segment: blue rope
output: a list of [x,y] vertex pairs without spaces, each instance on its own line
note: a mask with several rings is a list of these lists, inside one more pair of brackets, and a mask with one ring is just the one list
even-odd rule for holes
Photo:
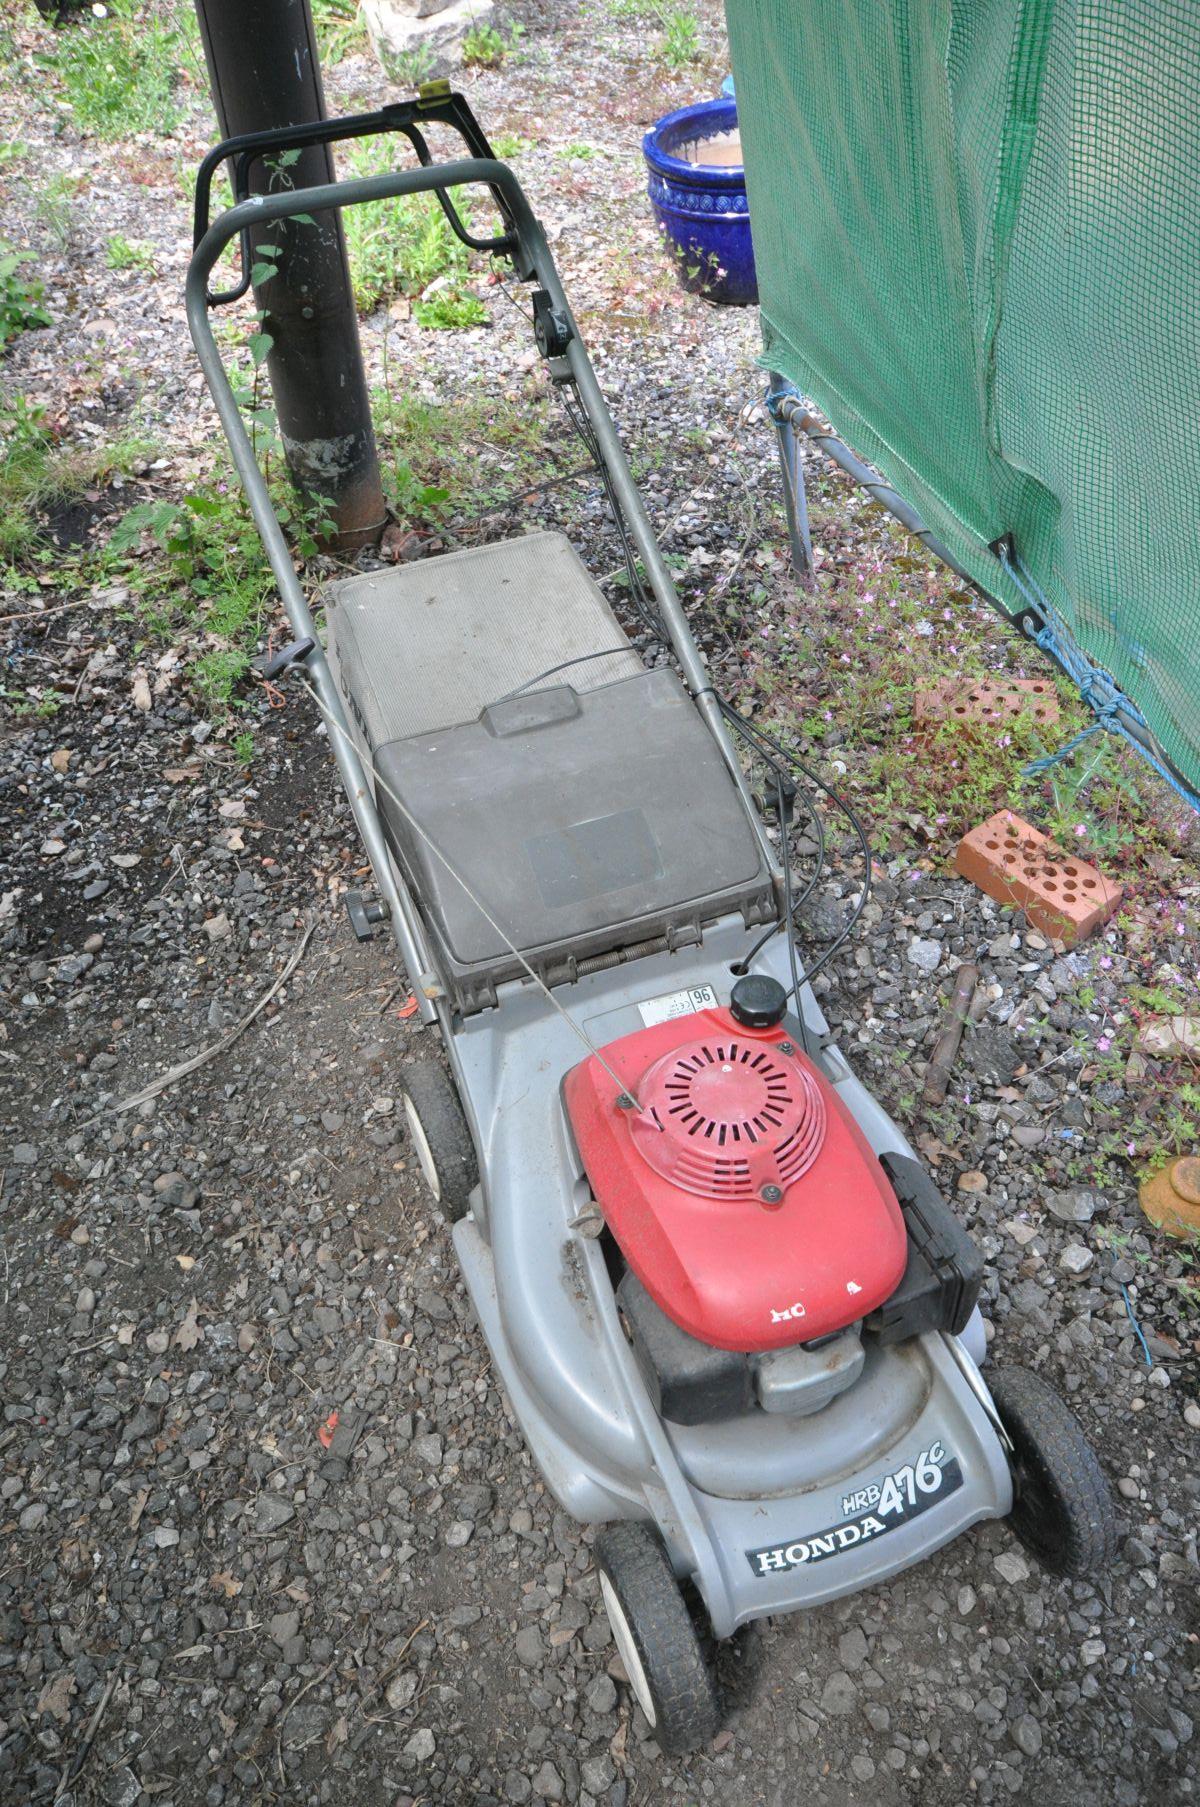
[[785,400],[794,399],[799,399],[799,391],[792,385],[785,383],[782,388],[775,390],[768,390],[764,398],[764,404],[775,423],[782,424],[780,415],[778,411],[779,404]]
[[1128,1317],[1140,1343],[1144,1354],[1147,1367],[1153,1368],[1153,1360],[1144,1334],[1135,1314],[1128,1290],[1125,1284],[1121,1284],[1121,1289]]
[[1046,596],[1023,579],[1015,564],[1005,556],[1000,561],[1026,602],[1045,623],[1032,638],[1039,648],[1057,661],[1075,683],[1085,704],[1093,711],[1095,719],[1058,750],[1034,760],[1023,768],[1024,776],[1037,776],[1067,759],[1094,734],[1104,731],[1115,733],[1132,746],[1183,801],[1200,813],[1200,796],[1176,777],[1128,728],[1127,719],[1147,729],[1146,718],[1108,673],[1094,663],[1078,644],[1066,622]]

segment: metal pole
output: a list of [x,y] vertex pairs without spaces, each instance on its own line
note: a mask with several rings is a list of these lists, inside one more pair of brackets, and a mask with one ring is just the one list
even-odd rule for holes
[[779,395],[784,380],[772,376],[774,399],[769,407],[777,426],[803,433],[889,512],[915,537],[920,539],[930,553],[967,582],[978,588],[977,582],[927,526],[918,512],[870,466],[864,463],[836,436],[824,430],[816,415],[806,408],[798,393]]
[[[815,588],[814,564],[803,465],[800,454],[798,434],[790,422],[771,409],[776,429],[784,480],[784,498],[787,527],[795,577],[805,589]],[[777,395],[785,383],[780,373],[772,371],[769,375],[771,395]]]
[[[341,218],[329,211],[310,224],[285,220],[252,232],[252,245],[278,247],[277,255],[255,253],[258,263],[273,265],[276,273],[254,288],[265,332],[273,342],[266,361],[291,479],[303,496],[327,498],[342,547],[350,548],[377,540],[386,517]],[[310,0],[195,0],[213,99],[223,136],[313,122],[326,117]],[[334,179],[330,148],[315,146],[273,163],[260,159],[250,170],[251,187],[256,194],[325,184]]]

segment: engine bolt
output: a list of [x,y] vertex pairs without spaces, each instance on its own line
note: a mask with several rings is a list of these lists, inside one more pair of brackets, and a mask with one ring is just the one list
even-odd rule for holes
[[769,1184],[763,1186],[760,1194],[762,1201],[766,1204],[776,1205],[782,1202],[783,1194],[782,1189],[776,1185]]
[[779,1051],[785,1055],[790,1055],[794,1054],[795,1050],[793,1043],[786,1040],[779,1044]]

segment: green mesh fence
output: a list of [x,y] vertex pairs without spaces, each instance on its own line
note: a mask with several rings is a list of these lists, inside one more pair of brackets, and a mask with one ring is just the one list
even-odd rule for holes
[[1080,645],[1138,705],[1166,754],[1193,788],[1200,785],[1200,3],[1182,0],[726,0],[762,307],[764,360],[814,400],[857,451],[880,466],[978,582],[1015,614],[1024,600],[991,546],[1008,535],[1031,585],[1055,606]]

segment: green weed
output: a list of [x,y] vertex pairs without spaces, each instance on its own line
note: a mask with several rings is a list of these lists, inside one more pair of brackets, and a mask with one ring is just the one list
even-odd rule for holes
[[137,270],[150,274],[157,273],[153,254],[148,246],[129,240],[120,234],[115,234],[107,241],[105,257],[108,268],[117,271]]
[[[276,583],[241,489],[219,482],[205,484],[177,499],[139,503],[127,511],[111,536],[105,553],[108,567],[117,567],[136,598],[135,613],[153,635],[170,638],[182,628],[204,633],[206,644],[191,666],[193,681],[209,705],[219,712],[232,704],[274,603]],[[256,378],[235,364],[230,377],[270,484],[275,511],[300,562],[314,557],[321,541],[337,531],[324,502],[300,503],[281,471],[280,444],[272,410],[261,401]]]
[[[414,194],[348,209],[343,215],[357,310],[366,316],[394,296],[421,297],[438,278],[445,278],[444,299],[428,324],[476,324],[483,313],[461,308],[464,318],[450,321],[450,296],[465,299],[463,284],[468,268],[468,250],[456,236],[433,194]],[[350,176],[377,174],[395,167],[392,148],[387,141],[360,141],[351,145],[344,154]],[[468,228],[471,218],[463,190],[450,191]]]
[[312,0],[312,12],[317,35],[319,54],[323,65],[332,67],[349,56],[368,49],[369,41],[358,0]]
[[44,410],[19,395],[13,403],[0,405],[0,565],[14,567],[35,551],[44,533],[37,514],[55,503],[67,502],[118,474],[124,475],[153,454],[154,446],[147,440],[131,436],[102,449],[62,446],[46,423]]
[[437,55],[428,44],[421,44],[408,51],[387,56],[384,60],[387,73],[397,83],[418,89],[432,77],[437,65]]
[[657,60],[672,70],[682,69],[699,60],[701,54],[698,19],[694,11],[688,6],[657,4],[653,11],[663,35],[654,53]]
[[82,210],[78,199],[87,185],[88,177],[56,172],[35,192],[34,215],[57,250],[66,251],[74,240],[80,223]]
[[523,26],[515,22],[511,25],[507,37],[490,22],[482,22],[469,28],[463,39],[463,63],[469,67],[497,68],[502,64],[508,54],[516,49],[525,32]]
[[[274,594],[273,577],[242,496],[219,485],[189,493],[180,500],[140,503],[127,512],[109,540],[108,558],[122,567],[125,580],[138,596],[137,615],[152,633],[166,638],[184,625],[205,629],[210,641],[191,668],[200,693],[215,707],[229,706],[237,682],[245,673]],[[146,541],[151,539],[166,559],[168,582],[164,582],[159,560],[146,561]]]
[[28,329],[48,325],[50,317],[41,305],[44,294],[44,284],[25,267],[31,260],[30,254],[16,250],[0,242],[0,352],[21,333]]
[[103,17],[89,13],[66,22],[55,30],[53,50],[39,59],[59,80],[68,107],[78,128],[103,140],[121,139],[142,132],[169,135],[184,116],[180,98],[181,60],[188,52],[186,33],[191,10],[140,6],[136,0],[109,0]]
[[446,330],[461,329],[486,323],[487,313],[481,301],[470,291],[447,289],[438,291],[414,303],[414,317],[422,327]]
[[476,512],[547,474],[547,419],[544,409],[471,393],[451,405],[430,402],[404,393],[394,396],[384,390],[373,397],[373,410],[389,501],[398,517],[409,522],[435,524],[447,519],[460,504]]

